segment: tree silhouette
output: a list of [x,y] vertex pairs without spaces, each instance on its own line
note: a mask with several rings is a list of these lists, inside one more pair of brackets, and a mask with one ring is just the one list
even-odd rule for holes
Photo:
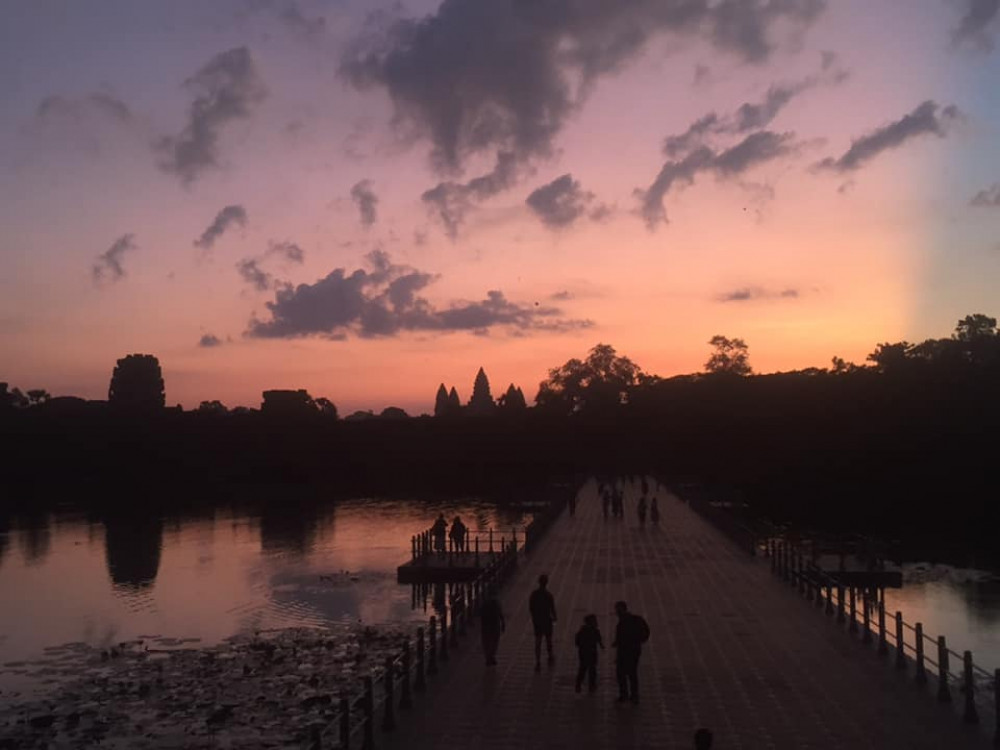
[[448,416],[450,409],[449,396],[448,392],[443,383],[441,383],[437,391],[435,400],[434,415],[436,417],[441,417]]
[[8,391],[8,383],[0,382],[0,408],[22,408],[27,406],[29,402],[28,398],[16,387]]
[[752,370],[749,364],[748,355],[748,346],[742,339],[738,338],[731,339],[717,334],[708,343],[715,349],[704,367],[707,372],[715,374],[726,374],[740,376],[748,376],[752,374]]
[[496,406],[491,393],[488,379],[483,368],[480,366],[474,382],[473,392],[468,405],[468,413],[475,415],[489,415],[494,413]]
[[131,354],[117,361],[110,383],[108,400],[110,405],[128,411],[155,411],[163,408],[165,404],[164,382],[159,362],[155,356],[143,354]]
[[224,415],[228,413],[228,410],[223,403],[217,400],[205,401],[200,402],[197,412],[205,414],[215,414]]
[[323,397],[317,397],[314,402],[315,406],[321,415],[328,418],[334,419],[338,419],[338,411],[336,406],[330,399]]
[[550,369],[548,378],[540,384],[536,402],[540,408],[558,413],[567,414],[610,410],[627,403],[629,390],[638,383],[641,369],[626,357],[619,357],[611,345],[598,344],[590,352],[586,360],[570,359],[562,367]]
[[[867,356],[867,360],[872,362],[880,373],[894,374],[906,369],[910,356],[914,349],[914,345],[905,341],[894,343],[879,343],[875,350]],[[927,342],[922,346],[926,350]]]
[[985,338],[997,336],[997,319],[983,314],[968,315],[957,323],[953,338],[965,342],[970,342]]
[[305,389],[292,390],[285,390],[275,389],[262,392],[261,414],[282,417],[299,417],[318,414],[318,408],[316,403]]
[[31,405],[37,405],[49,401],[51,396],[45,389],[33,389],[27,391],[27,397]]
[[389,406],[384,409],[379,415],[379,419],[408,419],[409,417],[408,413],[403,409],[399,407]]

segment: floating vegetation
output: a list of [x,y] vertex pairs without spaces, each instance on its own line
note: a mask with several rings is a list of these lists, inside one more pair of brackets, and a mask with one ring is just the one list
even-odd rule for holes
[[[376,627],[345,623],[325,629],[297,628],[262,631],[232,637],[217,646],[196,647],[196,639],[151,638],[128,641],[103,649],[76,642],[46,649],[46,655],[59,660],[64,673],[74,661],[73,677],[64,677],[44,695],[21,698],[15,694],[0,694],[0,748],[88,748],[92,746],[130,748],[268,748],[308,746],[315,731],[334,727],[342,690],[352,696],[361,691],[361,678],[382,667],[386,656],[397,653],[403,640],[411,635],[411,627],[403,624]],[[42,670],[54,668],[46,661],[38,665]]]

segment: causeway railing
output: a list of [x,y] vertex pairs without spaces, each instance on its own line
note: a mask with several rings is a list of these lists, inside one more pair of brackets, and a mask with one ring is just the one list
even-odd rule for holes
[[[495,547],[483,572],[473,582],[453,585],[450,610],[443,610],[440,617],[431,616],[426,627],[418,627],[415,636],[406,638],[395,655],[386,657],[383,664],[361,679],[358,691],[345,690],[340,693],[337,711],[323,729],[312,729],[309,741],[312,750],[327,748],[374,750],[376,731],[390,732],[396,729],[398,715],[413,708],[415,697],[426,691],[443,664],[449,661],[451,651],[460,648],[472,622],[479,614],[485,601],[505,583],[518,567],[518,539],[513,534],[510,538],[500,534],[495,540]],[[565,497],[553,502],[524,528],[521,537],[522,551],[529,552],[564,508]]]
[[[864,645],[874,644],[879,657],[888,659],[891,651],[894,668],[901,671],[913,669],[913,679],[920,686],[928,684],[928,673],[935,675],[937,701],[947,704],[954,701],[953,691],[957,691],[962,702],[962,719],[967,724],[980,724],[981,708],[992,714],[994,747],[1000,747],[1000,668],[992,673],[974,663],[972,651],[966,650],[961,654],[949,648],[944,635],[932,636],[925,632],[922,623],[908,623],[897,610],[890,619],[877,589],[846,586],[829,573],[815,565],[797,544],[784,539],[768,538],[759,547],[770,561],[771,570],[780,579],[798,590],[803,597],[859,637]],[[992,691],[992,701],[985,697]]]
[[507,529],[496,529],[490,528],[484,531],[470,531],[466,533],[462,543],[449,536],[442,540],[435,538],[432,527],[411,537],[411,559],[414,563],[425,559],[447,557],[451,559],[457,556],[475,556],[477,563],[480,555],[493,557],[500,551],[507,548],[509,541],[523,549],[526,536],[526,527],[522,528],[519,537],[517,524]]

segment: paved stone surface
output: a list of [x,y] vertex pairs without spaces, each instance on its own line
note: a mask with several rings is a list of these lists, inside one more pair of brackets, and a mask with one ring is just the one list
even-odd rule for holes
[[[492,748],[507,750],[617,748],[691,748],[694,729],[705,725],[715,734],[715,748],[987,748],[984,731],[962,725],[949,708],[937,704],[931,690],[916,688],[910,675],[900,674],[771,574],[767,560],[750,558],[682,502],[660,490],[661,526],[640,528],[634,511],[638,487],[626,488],[626,520],[602,519],[594,484],[584,487],[575,518],[564,513],[501,595],[509,625],[501,641],[498,667],[485,668],[476,632],[471,630],[412,710],[403,714],[397,732],[379,738],[379,748]],[[620,598],[650,622],[652,635],[640,662],[642,705],[618,704],[611,643],[615,621],[613,603]],[[533,636],[526,603],[540,572],[548,572],[559,615],[555,633],[557,663],[534,674]],[[608,649],[600,656],[598,692],[575,694],[576,657],[572,638],[587,613],[596,613]]]

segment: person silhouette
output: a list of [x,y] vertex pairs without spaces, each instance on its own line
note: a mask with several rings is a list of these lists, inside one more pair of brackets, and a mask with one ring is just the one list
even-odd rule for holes
[[577,647],[579,659],[579,667],[576,680],[575,689],[577,693],[581,692],[584,676],[588,678],[588,690],[593,693],[596,689],[596,672],[598,648],[603,649],[604,645],[598,626],[596,614],[589,614],[584,619],[584,623],[575,636],[575,643]]
[[505,630],[505,618],[499,601],[495,593],[491,591],[483,605],[480,615],[482,644],[486,665],[494,667],[497,663],[496,656],[501,635]]
[[452,541],[454,552],[460,552],[464,551],[465,547],[466,528],[459,516],[455,516],[450,529],[449,536]]
[[694,735],[694,746],[695,750],[710,750],[712,747],[714,738],[712,732],[706,728],[699,728]]
[[644,526],[645,524],[647,512],[647,499],[645,495],[642,495],[637,505],[637,510],[640,526]]
[[557,618],[553,594],[547,590],[548,578],[547,574],[541,574],[538,579],[538,587],[531,594],[529,598],[529,608],[535,636],[535,672],[541,671],[541,644],[544,637],[546,644],[549,665],[554,664],[554,658],[552,645],[553,625]]
[[650,517],[651,521],[654,526],[658,526],[659,522],[660,516],[657,497],[654,496],[652,499],[650,509]]
[[442,512],[432,526],[431,530],[434,541],[435,550],[439,552],[446,552],[446,537],[448,524]]
[[629,612],[626,602],[618,601],[615,605],[615,611],[618,618],[613,645],[616,649],[616,669],[619,686],[619,702],[629,701],[638,705],[639,699],[638,665],[641,654],[641,644],[648,639],[648,626],[643,618]]
[[602,501],[602,507],[603,517],[606,522],[609,516],[610,501],[610,497],[607,491],[603,490],[601,495]]

